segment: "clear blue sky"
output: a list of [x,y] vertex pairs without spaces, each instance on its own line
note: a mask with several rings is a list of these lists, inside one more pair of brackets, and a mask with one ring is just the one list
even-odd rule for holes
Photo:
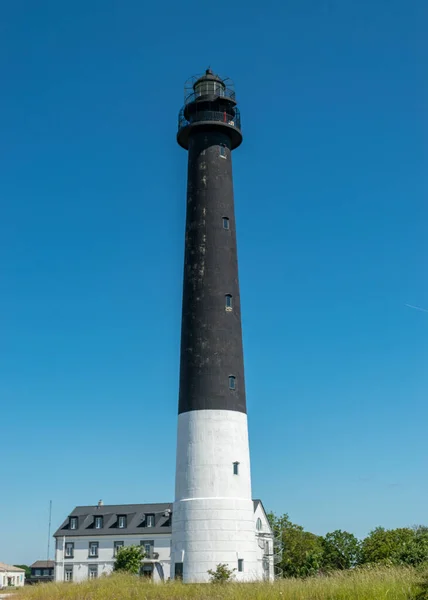
[[235,80],[243,120],[244,144],[233,155],[254,498],[319,534],[341,527],[362,536],[375,526],[397,527],[427,522],[428,314],[405,304],[428,308],[427,261],[427,11],[426,0],[277,0],[252,8],[243,0],[230,4],[86,0],[72,2],[16,0],[0,8],[0,456],[0,561],[27,563],[46,556],[48,505],[53,500],[53,531],[76,504],[173,501],[187,155],[174,141],[185,78],[208,67]]

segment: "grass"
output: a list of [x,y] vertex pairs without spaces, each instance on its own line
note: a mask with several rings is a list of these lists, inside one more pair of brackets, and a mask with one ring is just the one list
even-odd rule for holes
[[41,584],[25,588],[15,596],[15,600],[195,600],[274,600],[423,600],[428,597],[420,594],[421,574],[412,569],[402,568],[375,568],[336,573],[329,576],[309,578],[305,580],[287,579],[270,584],[262,583],[241,584],[235,583],[219,585],[184,585],[179,583],[153,584],[138,577],[118,574],[76,584],[53,583]]

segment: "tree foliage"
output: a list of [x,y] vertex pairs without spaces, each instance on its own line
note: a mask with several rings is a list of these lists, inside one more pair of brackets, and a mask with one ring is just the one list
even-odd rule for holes
[[328,571],[351,569],[360,565],[375,564],[416,566],[428,562],[428,527],[422,526],[416,526],[412,528],[400,528],[388,530],[381,527],[374,529],[364,540],[360,541],[351,533],[340,530],[327,533],[323,538],[305,530],[302,526],[292,523],[287,514],[280,516],[270,513],[268,518],[276,538],[280,540],[282,555],[278,565],[282,571],[284,577],[306,577]]
[[15,567],[20,568],[25,570],[25,578],[27,579],[31,577],[31,568],[27,565],[14,565]]
[[337,530],[327,534],[322,540],[323,552],[323,558],[322,563],[324,568],[330,570],[342,570],[349,569],[360,563],[361,555],[361,545],[358,539],[351,533],[345,531]]
[[133,574],[139,574],[141,566],[141,562],[144,557],[144,552],[140,546],[122,546],[117,552],[117,553],[114,565],[114,571],[127,572]]
[[362,552],[361,563],[373,563],[417,565],[428,561],[428,528],[421,526],[417,526],[413,528],[401,528],[388,530],[381,527],[375,529],[362,541]]
[[224,583],[230,581],[233,577],[234,571],[237,569],[231,569],[225,564],[221,563],[217,565],[215,570],[211,570],[211,569],[207,571],[210,576],[210,582],[218,584]]
[[276,536],[279,531],[282,547],[282,559],[278,564],[285,577],[303,577],[315,574],[320,570],[322,562],[323,551],[322,538],[314,534],[304,530],[302,526],[292,523],[287,514],[278,517],[272,513],[269,513],[268,518]]

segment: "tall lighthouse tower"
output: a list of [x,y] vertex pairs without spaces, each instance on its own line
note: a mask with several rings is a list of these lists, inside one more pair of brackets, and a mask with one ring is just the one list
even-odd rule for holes
[[187,581],[206,581],[209,577],[207,571],[224,562],[235,571],[237,580],[250,580],[262,577],[261,566],[258,562],[251,485],[243,358],[236,236],[232,174],[232,151],[242,143],[240,116],[232,83],[229,79],[222,79],[208,69],[203,76],[189,80],[186,85],[184,107],[180,110],[177,139],[179,145],[188,151],[187,206],[182,320],[179,406],[175,498],[172,529],[172,575]]

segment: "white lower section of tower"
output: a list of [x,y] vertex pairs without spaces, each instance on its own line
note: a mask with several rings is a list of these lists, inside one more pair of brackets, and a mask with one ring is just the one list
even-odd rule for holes
[[[256,537],[255,521],[251,489],[250,462],[248,436],[247,415],[241,412],[224,410],[197,410],[179,414],[178,422],[176,486],[172,525],[172,576],[179,571],[182,563],[183,581],[188,582],[209,581],[208,569],[215,569],[219,563],[226,563],[230,569],[234,569],[235,579],[243,581],[263,579],[263,569]],[[233,464],[237,462],[237,474]]]

